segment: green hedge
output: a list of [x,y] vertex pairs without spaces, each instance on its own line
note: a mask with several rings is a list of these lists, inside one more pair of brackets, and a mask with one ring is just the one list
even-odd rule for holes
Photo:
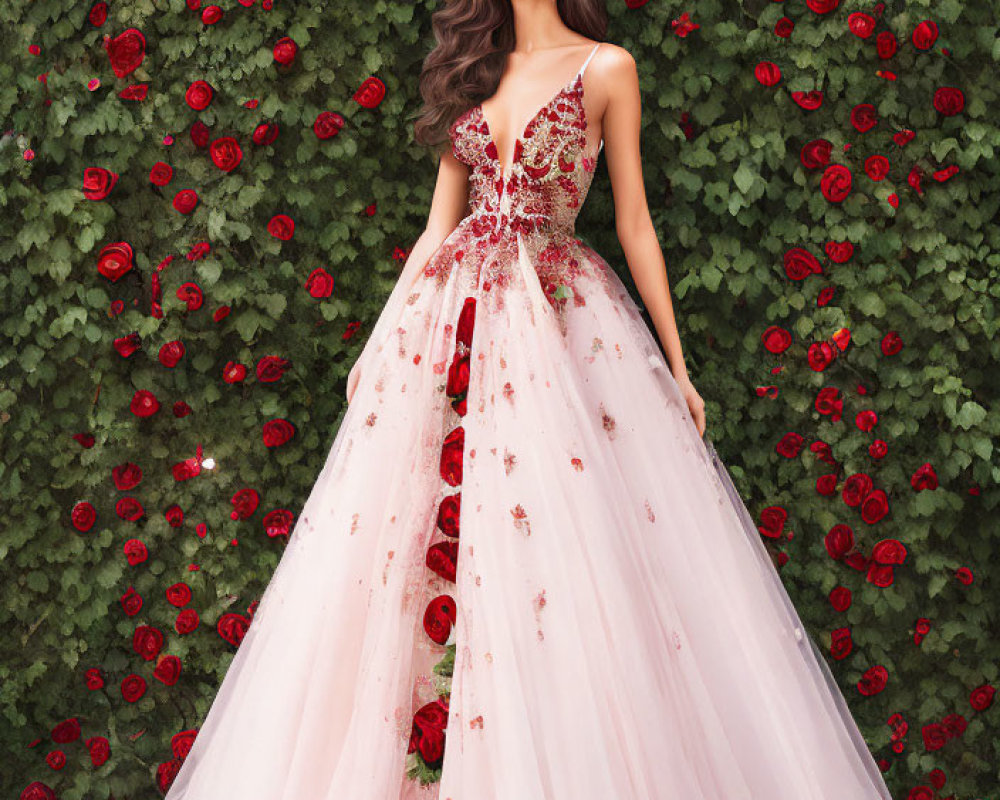
[[[182,0],[111,2],[106,22],[89,21],[90,6],[67,0],[10,0],[0,8],[0,554],[3,554],[0,796],[156,798],[186,740],[175,734],[198,727],[235,651],[248,612],[280,558],[289,526],[323,463],[343,412],[346,376],[420,231],[433,189],[433,155],[411,142],[421,60],[431,47],[430,4],[386,1],[223,2],[221,20],[206,22]],[[692,378],[708,401],[709,432],[773,548],[784,582],[830,663],[896,797],[986,797],[999,786],[1000,736],[990,687],[997,682],[998,70],[997,12],[987,2],[611,2],[609,38],[637,57],[643,94],[643,153],[650,208],[661,236]],[[577,231],[627,277],[603,159]],[[140,31],[146,56],[131,74],[117,77],[104,40],[125,58]],[[371,77],[381,80],[385,98],[372,108],[354,98]],[[211,104],[196,111],[185,101],[195,81],[213,90]],[[174,630],[181,605],[202,625],[184,636]],[[203,122],[214,162],[190,132]],[[185,215],[174,208],[189,189],[199,202]],[[114,183],[105,199],[89,199],[82,189]],[[172,166],[172,180],[158,187],[151,177]]]

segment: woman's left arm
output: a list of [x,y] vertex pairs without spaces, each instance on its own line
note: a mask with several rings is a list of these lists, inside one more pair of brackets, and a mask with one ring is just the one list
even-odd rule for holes
[[672,304],[664,257],[649,213],[644,187],[640,146],[641,100],[636,63],[625,48],[613,47],[606,53],[600,68],[594,71],[608,90],[602,127],[605,154],[614,197],[616,231],[637,289],[650,315],[666,354],[673,375],[684,395],[700,434],[705,430],[704,403],[692,384],[686,367]]

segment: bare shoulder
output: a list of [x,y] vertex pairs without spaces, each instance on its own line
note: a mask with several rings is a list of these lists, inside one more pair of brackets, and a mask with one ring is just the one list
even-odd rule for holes
[[631,80],[638,74],[635,59],[627,49],[610,42],[602,42],[591,62],[590,67],[599,77],[600,82],[610,86]]

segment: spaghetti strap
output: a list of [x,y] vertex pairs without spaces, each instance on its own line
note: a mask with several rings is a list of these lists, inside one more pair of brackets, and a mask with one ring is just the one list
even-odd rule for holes
[[589,63],[591,59],[596,52],[601,43],[599,42],[595,44],[595,45],[580,69],[578,75],[582,77],[584,71]]

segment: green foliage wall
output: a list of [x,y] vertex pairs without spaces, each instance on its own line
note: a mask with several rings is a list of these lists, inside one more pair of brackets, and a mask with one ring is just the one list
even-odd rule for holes
[[[157,798],[210,704],[342,418],[345,379],[426,216],[436,164],[410,137],[420,63],[431,45],[431,3],[341,0],[336,3],[226,0],[217,11],[178,0],[111,2],[104,22],[88,5],[64,0],[12,0],[1,7],[0,116],[0,298],[0,469],[2,585],[1,797]],[[998,16],[987,0],[864,4],[831,0],[682,4],[673,0],[610,0],[610,39],[633,52],[641,74],[646,191],[665,253],[691,376],[708,402],[710,433],[775,554],[786,586],[822,647],[897,797],[988,797],[999,787],[1000,737],[992,687],[998,679],[997,550],[997,303],[1000,261],[997,88]],[[612,196],[602,161],[577,231],[629,277],[614,235]],[[145,54],[135,71],[118,77],[111,63],[134,60],[140,31]],[[212,87],[211,103],[198,105],[198,80]]]

